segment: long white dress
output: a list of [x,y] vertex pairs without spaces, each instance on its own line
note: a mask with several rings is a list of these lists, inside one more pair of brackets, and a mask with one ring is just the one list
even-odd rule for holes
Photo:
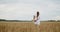
[[36,15],[34,20],[37,20],[33,23],[36,25],[37,32],[40,32],[39,25],[40,27],[40,16],[38,16],[38,21],[37,19]]
[[37,20],[34,22],[36,25],[40,25],[40,16],[38,16],[38,21],[36,15],[34,20]]

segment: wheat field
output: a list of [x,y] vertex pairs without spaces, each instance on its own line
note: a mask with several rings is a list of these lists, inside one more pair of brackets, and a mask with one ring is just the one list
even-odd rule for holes
[[[0,21],[0,32],[37,32],[37,30],[36,25],[32,22],[6,22],[2,21],[1,23]],[[43,22],[42,20],[40,23],[40,28],[39,26],[40,32],[60,32],[60,22],[55,22],[57,21],[52,22],[46,21]]]
[[0,22],[0,32],[37,32],[36,27],[33,23],[34,22]]
[[53,21],[55,22],[41,22],[40,25],[40,32],[60,32],[60,22]]

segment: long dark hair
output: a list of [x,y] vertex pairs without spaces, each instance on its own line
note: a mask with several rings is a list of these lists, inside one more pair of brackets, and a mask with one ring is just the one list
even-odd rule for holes
[[39,11],[37,11],[37,18],[39,15]]

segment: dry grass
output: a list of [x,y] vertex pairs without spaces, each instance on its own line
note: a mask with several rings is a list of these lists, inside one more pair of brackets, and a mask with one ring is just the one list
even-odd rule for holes
[[40,27],[40,32],[60,32],[60,22],[41,22]]
[[[35,26],[33,22],[0,22],[0,32],[37,32],[36,26]],[[40,25],[40,32],[60,32],[60,22],[41,22]]]
[[36,28],[34,24],[31,22],[0,22],[0,32],[36,32]]

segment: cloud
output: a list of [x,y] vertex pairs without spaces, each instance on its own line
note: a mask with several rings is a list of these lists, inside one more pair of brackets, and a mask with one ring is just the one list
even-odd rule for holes
[[[42,20],[46,20],[51,19],[51,18],[56,16],[59,15],[60,17],[59,13],[60,15],[60,2],[58,0],[54,1],[56,0],[48,0],[50,1],[44,0],[1,0],[0,3],[0,18],[11,19],[18,19],[31,20],[33,16],[36,12],[36,11],[40,11],[40,16],[41,14],[40,18],[41,17],[40,19]],[[57,1],[57,2],[56,3],[56,1]]]
[[28,19],[28,18],[32,19],[34,10],[36,10],[38,8],[39,9],[38,5],[37,7],[33,5],[29,4],[0,4],[0,9],[1,7],[0,11],[1,13],[0,14],[0,18],[11,19],[26,19],[24,18]]
[[55,16],[57,17],[53,17],[52,20],[60,20],[60,16]]

